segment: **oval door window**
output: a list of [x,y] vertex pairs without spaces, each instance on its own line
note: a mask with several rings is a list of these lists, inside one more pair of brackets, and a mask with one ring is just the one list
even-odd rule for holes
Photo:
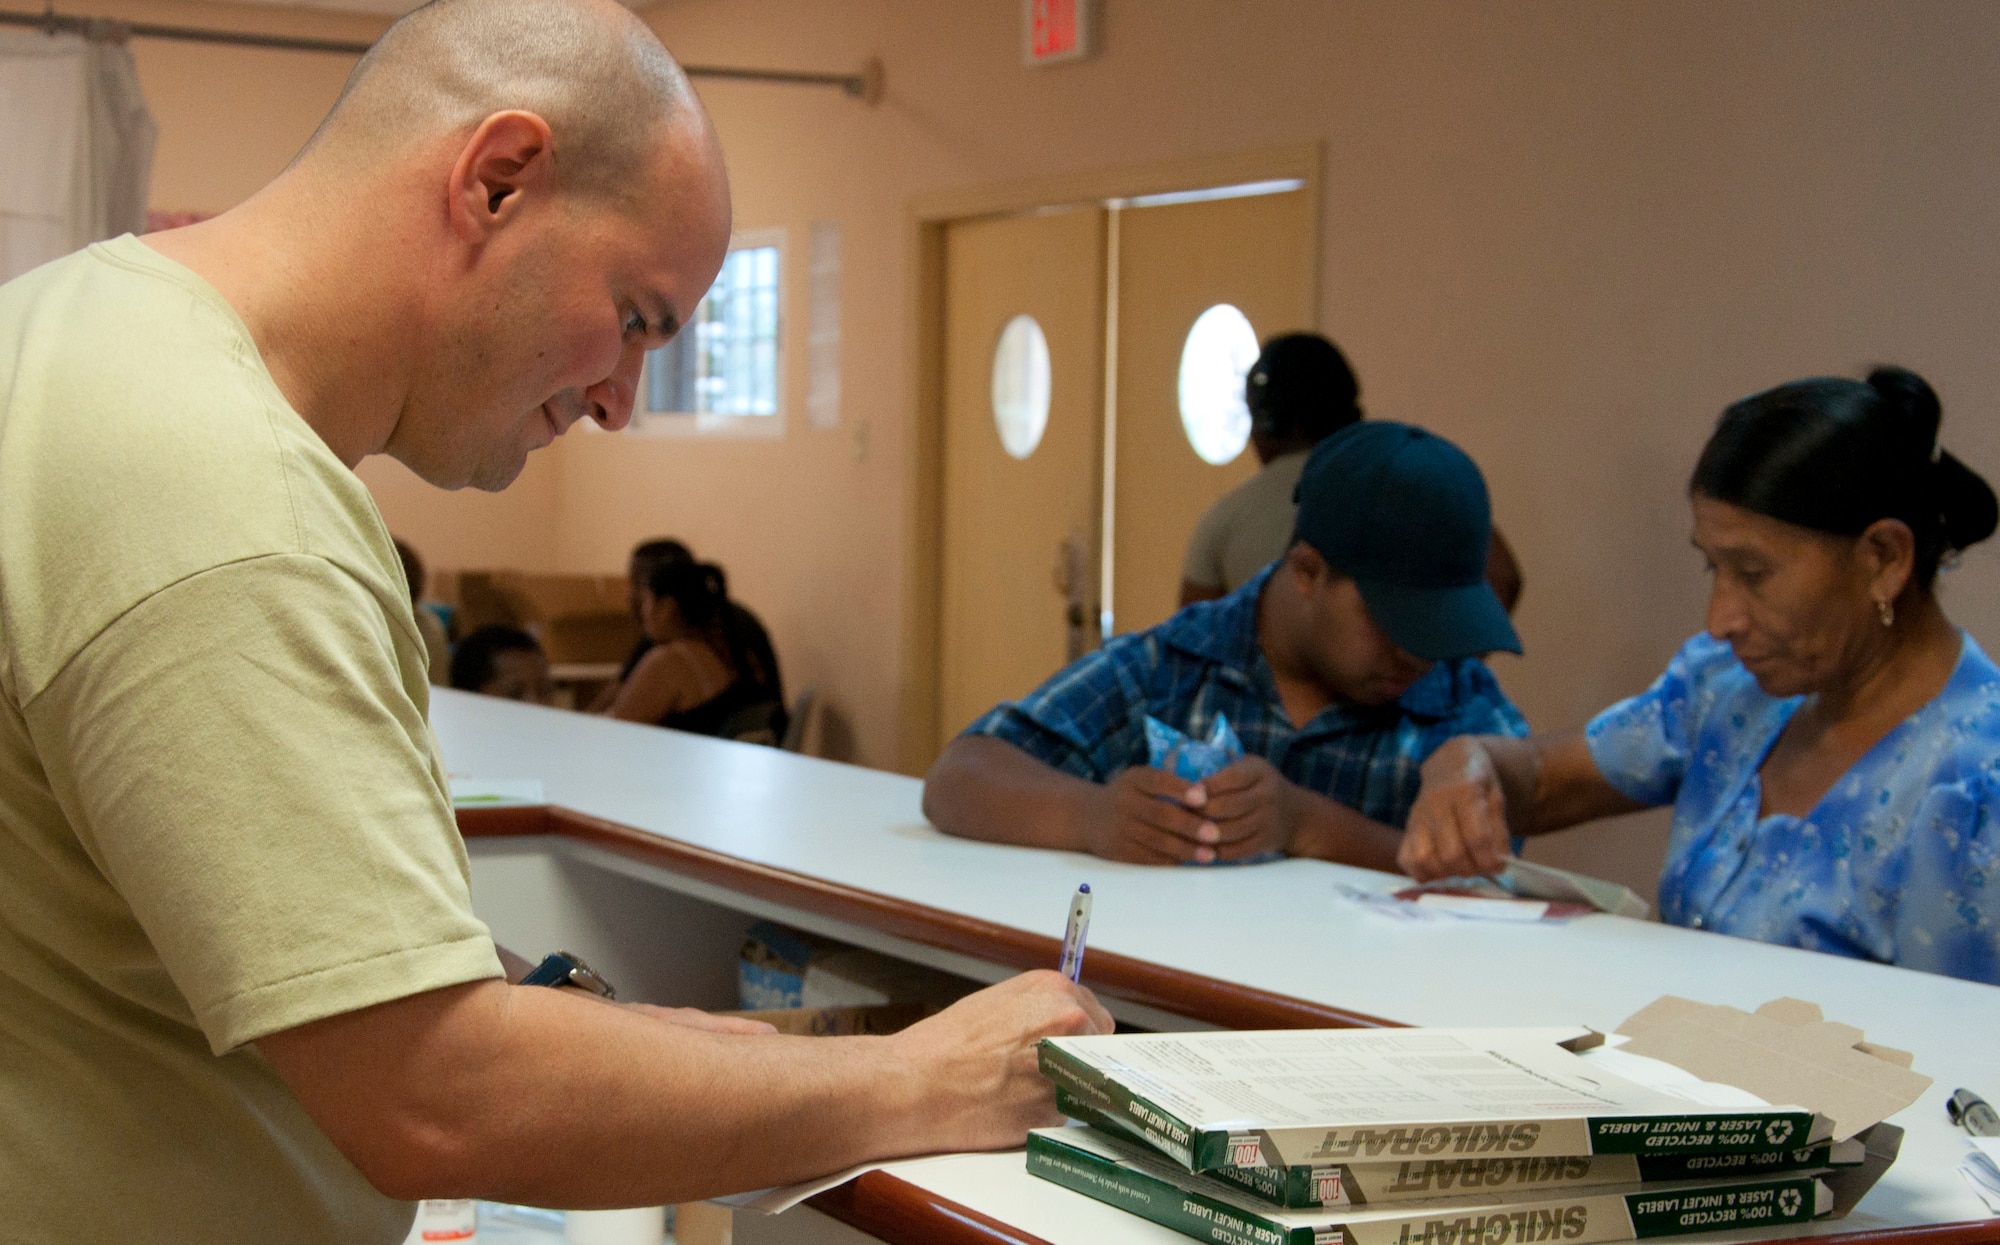
[[1026,459],[1037,449],[1046,428],[1050,401],[1050,358],[1044,333],[1034,317],[1020,313],[1007,322],[999,338],[992,367],[991,396],[994,422],[1005,451],[1015,459]]
[[1249,439],[1251,419],[1245,400],[1245,378],[1260,352],[1257,337],[1247,317],[1237,307],[1224,303],[1209,307],[1196,319],[1186,338],[1179,365],[1178,396],[1182,425],[1191,447],[1205,462],[1220,465],[1233,461],[1243,450]]

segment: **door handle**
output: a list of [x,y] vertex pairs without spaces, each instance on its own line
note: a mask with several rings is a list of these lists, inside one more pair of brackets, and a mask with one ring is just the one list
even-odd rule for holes
[[1073,530],[1058,543],[1052,578],[1054,588],[1064,599],[1064,617],[1067,659],[1073,661],[1094,647],[1088,621],[1094,611],[1089,595],[1093,579],[1088,573],[1088,545],[1084,534],[1078,528]]

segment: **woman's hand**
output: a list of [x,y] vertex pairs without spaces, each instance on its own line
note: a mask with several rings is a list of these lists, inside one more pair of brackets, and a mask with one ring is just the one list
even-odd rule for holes
[[1398,867],[1420,883],[1444,877],[1493,875],[1505,867],[1511,855],[1506,797],[1495,761],[1479,738],[1466,736],[1448,741],[1423,763],[1421,788],[1408,820],[1405,835],[1398,853]]

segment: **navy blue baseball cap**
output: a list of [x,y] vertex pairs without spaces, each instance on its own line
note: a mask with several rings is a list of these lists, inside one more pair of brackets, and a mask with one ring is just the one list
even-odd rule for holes
[[1370,419],[1347,427],[1320,442],[1310,455],[1294,495],[1298,505],[1295,538],[1316,548],[1334,570],[1353,578],[1372,617],[1399,647],[1426,660],[1449,660],[1495,651],[1522,652],[1521,644],[1501,602],[1485,580],[1491,528],[1489,495],[1479,469],[1461,449],[1422,428]]

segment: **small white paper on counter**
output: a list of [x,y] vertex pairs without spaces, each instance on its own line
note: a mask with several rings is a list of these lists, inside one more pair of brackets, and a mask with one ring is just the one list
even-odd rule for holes
[[823,1177],[792,1184],[710,1199],[713,1202],[739,1210],[746,1210],[768,1215],[778,1214],[819,1193],[838,1186],[863,1174],[887,1166],[882,1161],[858,1165]]
[[1424,893],[1415,901],[1398,898],[1393,893],[1337,882],[1332,888],[1337,895],[1381,916],[1406,921],[1492,920],[1513,923],[1532,923],[1545,921],[1550,924],[1562,924],[1563,918],[1549,918],[1547,902]]
[[1535,922],[1546,916],[1550,905],[1544,901],[1501,899],[1431,893],[1419,895],[1415,901],[1418,906],[1472,919],[1515,922]]
[[2000,1137],[1978,1137],[1970,1139],[1971,1148],[1959,1168],[1960,1173],[1993,1215],[2000,1215]]
[[528,806],[544,804],[546,800],[542,781],[535,779],[485,779],[451,776],[449,780],[452,801],[455,807],[474,806]]

